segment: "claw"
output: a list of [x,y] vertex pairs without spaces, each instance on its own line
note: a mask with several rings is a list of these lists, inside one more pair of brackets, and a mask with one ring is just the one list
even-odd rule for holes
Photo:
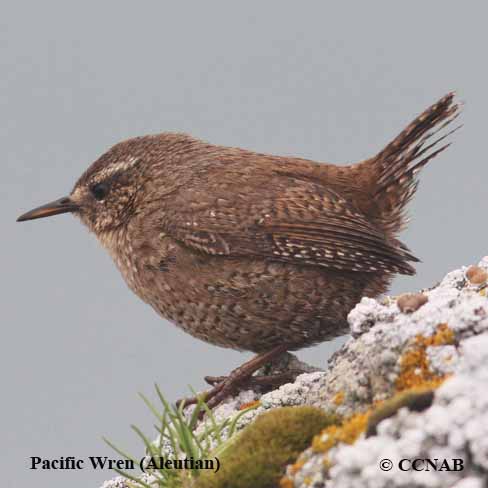
[[[227,376],[205,376],[205,381],[213,387],[209,390],[201,395],[179,400],[176,403],[179,408],[184,401],[183,408],[196,404],[202,396],[210,410],[220,404],[224,399],[244,385],[255,386],[264,386],[268,385],[276,386],[288,382],[294,378],[297,374],[292,371],[280,374],[264,376],[252,376],[258,369],[286,351],[287,345],[280,345],[268,352],[259,354],[249,361],[234,370]],[[205,410],[201,410],[199,417],[203,417]]]

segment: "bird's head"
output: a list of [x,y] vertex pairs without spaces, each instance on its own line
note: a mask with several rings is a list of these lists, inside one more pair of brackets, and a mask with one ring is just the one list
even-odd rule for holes
[[116,228],[127,223],[137,210],[137,205],[139,201],[149,167],[148,162],[147,146],[144,142],[144,138],[136,138],[117,144],[105,153],[88,168],[77,181],[69,195],[34,209],[19,217],[17,221],[31,220],[69,212],[78,216],[91,230],[97,234]]
[[173,162],[177,162],[186,147],[191,147],[193,139],[188,136],[173,134],[160,134],[162,135],[138,137],[117,144],[105,153],[88,168],[77,181],[69,195],[34,209],[20,216],[17,220],[22,221],[36,219],[70,212],[78,216],[87,227],[98,235],[127,224],[133,217],[145,209],[161,195],[173,188],[179,171],[171,168]]

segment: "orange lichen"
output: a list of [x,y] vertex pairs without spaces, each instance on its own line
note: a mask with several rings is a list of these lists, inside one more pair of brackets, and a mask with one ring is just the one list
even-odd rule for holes
[[254,400],[254,401],[243,403],[239,408],[239,410],[244,410],[251,407],[256,407],[260,405],[260,401],[258,400]]
[[288,476],[282,476],[284,477],[280,479],[280,488],[292,488],[296,485],[294,484],[292,479],[287,477]]
[[[332,425],[323,430],[321,433],[315,436],[312,442],[312,449],[316,452],[326,452],[338,443],[352,444],[366,428],[369,417],[371,413],[370,411],[354,414],[339,425]],[[326,436],[324,440],[322,438]]]
[[332,399],[332,402],[337,406],[341,405],[343,403],[345,396],[344,392],[342,391],[337,392]]
[[294,488],[294,481],[286,476],[285,476],[281,478],[280,483],[280,488]]
[[436,327],[436,332],[432,338],[432,343],[431,345],[435,346],[451,344],[455,344],[455,336],[454,332],[450,329],[446,323],[441,323]]
[[427,352],[427,348],[431,346],[438,346],[452,344],[455,342],[454,332],[449,328],[447,324],[443,323],[437,326],[436,331],[432,336],[417,335],[413,343],[402,356],[400,362],[401,370],[395,384],[396,390],[401,391],[416,387],[423,387],[436,388],[446,379],[446,375],[436,375],[430,368]]
[[305,463],[305,460],[303,459],[296,461],[289,469],[290,470],[290,474],[294,475],[295,474],[302,468]]

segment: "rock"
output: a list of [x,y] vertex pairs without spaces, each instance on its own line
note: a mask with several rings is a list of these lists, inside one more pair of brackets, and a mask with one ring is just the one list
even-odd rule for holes
[[[126,478],[119,476],[110,480],[106,480],[100,488],[131,488],[135,485],[132,484],[132,486],[127,483],[132,483],[134,482],[129,482]],[[140,478],[142,482],[149,484],[153,483],[155,487],[157,486],[155,477],[149,475],[143,474]]]
[[[488,358],[488,299],[467,277],[466,268],[448,274],[440,284],[425,293],[429,301],[411,314],[391,313],[392,302],[383,305],[365,298],[349,315],[351,329],[362,332],[352,339],[335,356],[326,374],[329,379],[342,362],[341,372],[349,378],[335,377],[335,385],[329,385],[324,406],[330,408],[330,398],[340,387],[344,392],[343,414],[355,416],[359,412],[367,412],[373,402],[398,395],[399,386],[405,389],[433,385],[435,389],[432,405],[419,413],[402,407],[393,415],[379,422],[376,435],[367,437],[361,432],[351,444],[337,443],[325,452],[309,447],[296,462],[303,465],[299,472],[288,467],[288,487],[389,487],[471,487],[484,486],[488,477]],[[416,459],[447,459],[452,469],[455,458],[463,465],[463,471],[419,471],[398,469],[401,459]],[[354,397],[354,385],[367,389],[360,399]],[[382,471],[379,464],[386,459],[392,462],[392,470]],[[478,266],[484,270],[488,268],[486,257]],[[321,441],[325,442],[331,436],[324,431]]]
[[426,295],[422,293],[416,293],[414,294],[408,293],[399,297],[397,301],[397,305],[400,311],[404,313],[412,313],[416,311],[429,300]]
[[[488,475],[488,303],[484,278],[488,268],[488,256],[475,267],[459,269],[451,272],[436,286],[405,298],[363,299],[348,315],[352,338],[331,357],[325,371],[312,371],[298,376],[294,382],[264,394],[251,390],[241,392],[215,409],[214,414],[218,422],[237,414],[244,405],[258,401],[258,407],[244,414],[238,422],[238,430],[243,429],[265,411],[285,406],[309,405],[340,416],[344,419],[342,424],[327,427],[287,470],[281,486],[285,488],[326,487],[402,487],[477,488],[485,485]],[[398,465],[403,458],[407,464],[415,458],[447,460],[452,469],[454,462],[463,463],[463,471],[430,471],[401,470]],[[276,372],[299,367],[290,354],[281,365],[274,366]],[[392,462],[391,470],[381,470],[380,463],[386,459]],[[125,485],[108,484],[103,487],[118,488]],[[205,423],[201,423],[196,429],[203,431]]]
[[466,276],[468,280],[469,280],[471,284],[478,285],[485,284],[488,279],[488,273],[482,268],[478,266],[470,266],[466,272]]

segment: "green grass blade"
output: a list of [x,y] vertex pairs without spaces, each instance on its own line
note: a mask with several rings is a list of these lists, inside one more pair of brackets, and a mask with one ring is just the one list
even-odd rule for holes
[[116,452],[120,455],[126,459],[131,461],[138,465],[138,461],[135,458],[123,451],[105,437],[102,437],[103,441]]
[[157,456],[160,454],[157,452],[155,452],[154,447],[147,437],[146,437],[138,427],[134,425],[131,425],[131,427],[141,439],[145,445],[147,450],[151,456]]
[[138,394],[140,397],[158,420],[161,421],[162,417],[162,415],[161,414],[149,400],[146,396],[139,392]]

